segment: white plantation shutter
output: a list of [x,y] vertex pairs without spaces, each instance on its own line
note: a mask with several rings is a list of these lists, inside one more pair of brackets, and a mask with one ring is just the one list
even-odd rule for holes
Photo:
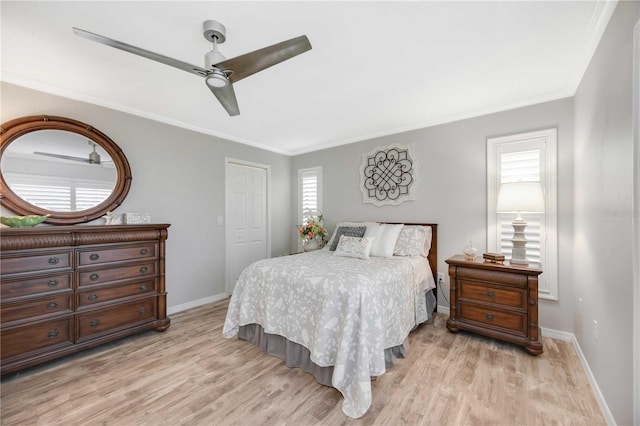
[[320,214],[322,210],[322,193],[321,189],[322,183],[322,167],[313,167],[315,168],[301,169],[298,171],[299,199],[299,215],[298,213],[299,224],[304,223],[311,215],[316,216]]
[[[499,155],[500,172],[500,184],[524,181],[540,182],[540,174],[541,166],[540,162],[541,154],[541,149],[532,149],[523,151],[503,152]],[[525,230],[525,237],[527,241],[527,258],[528,262],[542,263],[541,254],[540,246],[544,229],[544,214],[522,214],[523,218],[528,224]],[[511,224],[514,218],[514,214],[497,213],[499,239],[499,252],[505,255],[507,259],[511,259],[512,248],[513,228]]]
[[557,254],[556,149],[556,129],[542,131],[487,139],[487,212],[487,247],[488,251],[503,253],[507,259],[511,258],[513,231],[512,222],[516,215],[496,212],[497,195],[501,184],[522,181],[531,181],[540,182],[545,196],[545,213],[521,214],[528,224],[525,230],[527,261],[542,264],[543,273],[539,278],[539,297],[557,300]]

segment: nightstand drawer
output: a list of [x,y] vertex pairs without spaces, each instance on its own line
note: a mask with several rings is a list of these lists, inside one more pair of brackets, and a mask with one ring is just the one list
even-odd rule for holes
[[521,287],[525,288],[527,285],[527,276],[522,274],[516,274],[511,272],[495,271],[475,268],[467,267],[458,267],[456,270],[457,279],[473,280],[486,282],[494,284],[502,284]]
[[513,288],[515,289],[491,286],[460,280],[460,298],[462,299],[482,302],[509,307],[522,309],[526,309],[526,290]]
[[508,312],[492,309],[485,307],[461,302],[459,308],[460,319],[479,323],[514,332],[525,335],[527,331],[526,324],[526,314],[521,314],[513,312]]

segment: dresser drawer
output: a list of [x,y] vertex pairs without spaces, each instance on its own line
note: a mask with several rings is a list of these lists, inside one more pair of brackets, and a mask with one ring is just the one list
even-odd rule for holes
[[68,290],[72,289],[71,281],[72,273],[67,271],[66,273],[41,275],[41,276],[9,280],[3,280],[0,284],[2,302],[12,298],[28,296],[57,291]]
[[79,277],[78,284],[80,287],[85,286],[124,280],[134,278],[143,278],[154,277],[156,274],[156,261],[152,261],[139,264],[108,268],[96,270],[79,272]]
[[461,300],[469,300],[490,303],[498,305],[522,309],[526,309],[526,290],[517,288],[508,288],[485,285],[477,283],[459,280],[460,290],[460,296]]
[[3,362],[11,357],[54,346],[66,346],[72,344],[72,331],[73,317],[67,317],[67,318],[44,322],[21,327],[1,331],[1,355]]
[[527,331],[526,324],[527,315],[523,313],[507,312],[488,308],[471,304],[460,302],[459,307],[459,316],[460,320],[465,320],[478,323],[520,334],[525,335]]
[[113,262],[148,259],[155,259],[157,256],[157,244],[153,243],[148,243],[143,245],[125,246],[120,246],[108,248],[95,248],[78,250],[78,265],[81,267],[91,265]]
[[501,284],[522,287],[527,287],[527,276],[522,274],[517,274],[509,272],[497,271],[493,271],[469,267],[457,267],[455,271],[457,279],[460,279],[482,281],[497,284]]
[[30,319],[36,319],[39,317],[67,313],[72,313],[72,302],[73,296],[71,292],[59,294],[51,296],[15,303],[6,303],[1,306],[2,327],[4,327],[15,321]]
[[119,299],[140,295],[148,294],[155,291],[155,285],[153,280],[140,282],[124,285],[114,286],[88,291],[78,292],[78,304],[77,302],[78,309],[103,303]]
[[0,270],[3,277],[9,274],[25,272],[33,272],[37,271],[70,268],[72,264],[72,250],[63,250],[61,251],[39,252],[26,254],[22,254],[14,256],[9,255],[0,257]]
[[100,335],[106,332],[113,332],[119,329],[125,329],[143,323],[153,321],[157,318],[156,297],[152,297],[124,304],[117,305],[112,307],[96,310],[77,315],[76,316],[78,323],[78,336],[79,340],[86,340]]

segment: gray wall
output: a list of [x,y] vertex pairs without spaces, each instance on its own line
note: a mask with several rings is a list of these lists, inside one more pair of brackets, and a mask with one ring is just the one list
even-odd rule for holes
[[[632,62],[633,28],[640,18],[640,2],[619,2],[574,98],[575,118],[574,203],[575,207],[574,276],[574,295],[583,300],[581,308],[577,301],[573,301],[574,332],[617,424],[633,424],[632,374],[632,316],[633,308],[632,264],[639,261],[632,258],[632,200],[633,178],[632,95]],[[594,320],[598,322],[598,340],[594,334]]]
[[[446,258],[460,253],[470,238],[480,252],[486,251],[487,198],[486,183],[486,138],[549,128],[558,128],[558,160],[559,296],[559,301],[540,300],[540,326],[571,332],[573,318],[572,255],[573,134],[573,101],[569,98],[556,101],[369,140],[297,156],[293,158],[292,181],[297,177],[297,169],[319,165],[323,166],[323,211],[327,225],[331,230],[338,220],[369,220],[415,222],[433,222],[439,224],[439,271],[447,275]],[[416,199],[397,206],[376,207],[371,204],[363,204],[359,184],[359,170],[362,155],[376,147],[391,144],[414,144],[414,154],[417,159],[420,181],[417,187]],[[445,299],[439,293],[439,304],[447,306]],[[448,277],[446,277],[445,295],[448,299]]]
[[[2,122],[22,116],[43,114],[64,116],[88,123],[105,133],[122,148],[130,163],[133,177],[131,190],[124,202],[114,213],[133,212],[151,213],[153,223],[171,223],[167,245],[167,287],[169,308],[222,294],[225,290],[225,227],[216,225],[216,216],[225,216],[224,189],[224,160],[225,156],[270,165],[272,182],[271,195],[272,256],[289,252],[289,238],[292,221],[289,195],[291,191],[290,168],[291,161],[289,157],[153,121],[129,114],[8,84],[1,83]],[[96,224],[104,223],[99,219]]]

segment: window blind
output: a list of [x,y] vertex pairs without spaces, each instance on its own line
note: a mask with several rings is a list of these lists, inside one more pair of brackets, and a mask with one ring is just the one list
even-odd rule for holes
[[[503,153],[500,156],[500,184],[522,181],[533,181],[540,182],[540,149],[533,149],[531,150],[518,151]],[[523,219],[527,221],[527,226],[525,230],[525,237],[527,240],[527,261],[532,262],[541,263],[541,244],[543,229],[544,214],[523,214]],[[498,223],[500,238],[499,247],[502,254],[508,259],[510,259],[512,251],[513,226],[511,224],[514,218],[513,214],[498,213]]]
[[301,206],[302,224],[312,215],[317,216],[320,210],[319,201],[319,175],[318,170],[314,168],[301,171],[300,176],[301,198]]

